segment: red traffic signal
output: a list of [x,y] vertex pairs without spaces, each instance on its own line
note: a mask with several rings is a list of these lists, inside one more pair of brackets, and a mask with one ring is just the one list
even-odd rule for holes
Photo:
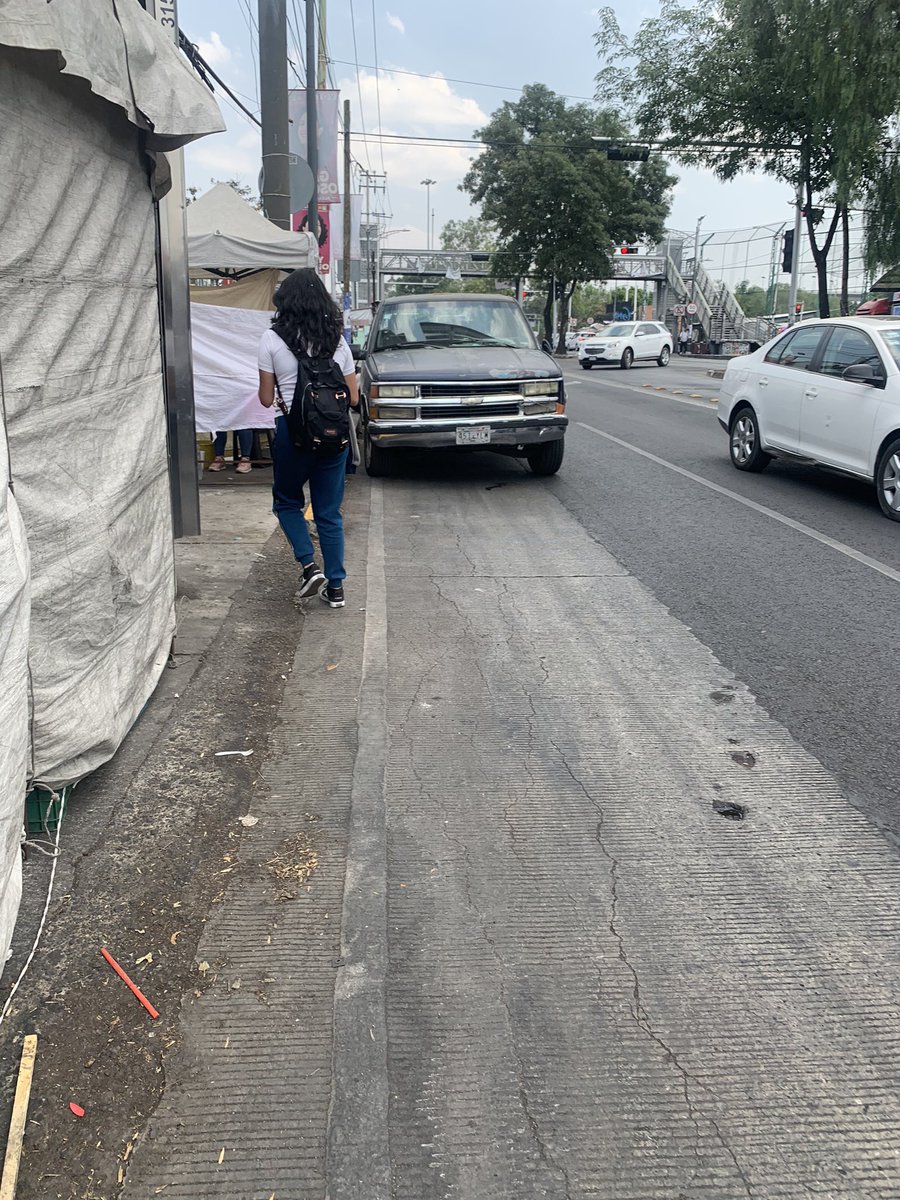
[[638,254],[638,248],[635,246],[622,246],[620,249],[620,253],[623,255],[634,254]]

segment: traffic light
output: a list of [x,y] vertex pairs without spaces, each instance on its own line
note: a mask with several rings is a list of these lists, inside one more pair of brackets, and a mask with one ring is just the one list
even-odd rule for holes
[[632,145],[610,145],[606,150],[607,160],[620,161],[635,161],[644,162],[648,161],[650,154],[650,146]]
[[634,246],[621,246],[620,249],[620,254],[624,255],[635,254],[639,253],[638,247]]
[[782,261],[782,269],[783,273],[791,273],[793,266],[794,240],[794,230],[789,230],[784,233],[782,247],[783,256]]

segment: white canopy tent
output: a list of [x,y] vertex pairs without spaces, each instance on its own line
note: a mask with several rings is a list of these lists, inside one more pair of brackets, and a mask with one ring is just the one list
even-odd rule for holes
[[188,206],[186,217],[188,237],[188,261],[191,269],[236,272],[270,269],[292,269],[316,266],[318,259],[318,250],[313,234],[288,232],[275,225],[248,203],[228,184],[218,183]]

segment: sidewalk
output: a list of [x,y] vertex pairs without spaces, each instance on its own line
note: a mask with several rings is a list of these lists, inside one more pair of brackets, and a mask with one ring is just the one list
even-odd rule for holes
[[[811,1192],[841,1200],[900,1198],[899,864],[886,844],[814,761],[687,629],[578,524],[547,484],[504,459],[432,457],[383,482],[354,477],[348,489],[348,608],[291,605],[292,563],[260,508],[217,485],[202,498],[225,522],[245,513],[250,567],[241,581],[233,540],[186,547],[195,586],[224,561],[233,590],[187,685],[148,708],[155,734],[84,787],[115,821],[88,845],[74,804],[66,846],[81,855],[58,900],[16,1027],[36,1019],[42,1040],[20,1197],[194,1200],[676,1200],[792,1200]],[[131,968],[163,1015],[155,1026],[95,955],[103,941]],[[194,636],[205,637],[203,588],[193,601]],[[215,750],[245,747],[253,757],[214,759]],[[70,1098],[87,1109],[81,1122],[67,1111]]]

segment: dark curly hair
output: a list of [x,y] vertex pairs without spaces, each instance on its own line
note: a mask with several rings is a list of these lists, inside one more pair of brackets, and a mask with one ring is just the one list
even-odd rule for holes
[[293,351],[307,350],[319,354],[333,354],[342,336],[343,321],[342,314],[330,296],[316,271],[310,268],[296,269],[282,281],[275,291],[273,299],[276,310],[271,326]]

